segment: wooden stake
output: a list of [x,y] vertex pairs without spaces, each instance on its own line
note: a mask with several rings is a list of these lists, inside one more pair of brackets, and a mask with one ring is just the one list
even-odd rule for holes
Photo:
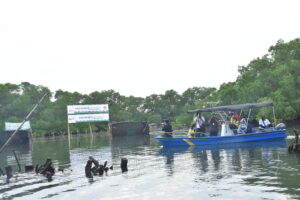
[[90,134],[92,134],[92,130],[90,122],[89,124]]
[[20,173],[21,171],[21,167],[19,161],[15,152],[15,150],[13,150],[14,156],[18,165],[19,171]]
[[5,168],[7,179],[6,178],[6,183],[9,183],[10,182],[10,178],[13,176],[12,171],[12,167],[10,166],[6,166]]
[[71,140],[70,136],[71,138],[70,131],[69,122],[67,128],[68,130],[68,141],[69,149],[71,149],[71,143],[70,138]]

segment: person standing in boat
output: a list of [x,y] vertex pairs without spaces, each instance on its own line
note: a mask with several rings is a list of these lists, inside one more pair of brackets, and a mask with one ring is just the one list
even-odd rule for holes
[[163,131],[165,132],[163,136],[164,137],[172,137],[173,131],[172,126],[169,120],[167,119],[166,119],[163,127],[162,130]]
[[264,128],[272,127],[272,125],[270,121],[264,116],[266,115],[262,115],[260,120],[259,121],[259,128],[265,129]]
[[205,119],[202,115],[201,117],[201,113],[197,113],[195,117],[193,122],[195,131],[196,131],[196,135],[195,135],[196,137],[202,135],[200,134],[205,132]]
[[211,118],[208,123],[209,123],[210,131],[210,136],[217,136],[218,132],[218,129],[219,123],[217,119],[215,114],[213,113]]

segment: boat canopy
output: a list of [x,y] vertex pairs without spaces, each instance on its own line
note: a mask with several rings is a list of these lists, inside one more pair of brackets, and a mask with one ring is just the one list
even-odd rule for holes
[[273,106],[272,102],[263,102],[259,103],[252,103],[244,104],[230,105],[215,107],[199,109],[192,110],[188,110],[188,113],[192,113],[207,112],[224,111],[232,111],[244,109],[248,109],[264,107]]

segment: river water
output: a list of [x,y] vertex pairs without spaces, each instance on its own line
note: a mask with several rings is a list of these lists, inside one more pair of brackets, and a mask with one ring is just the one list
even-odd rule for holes
[[[109,134],[95,134],[91,136],[87,134],[72,137],[70,151],[67,138],[61,138],[35,139],[31,146],[11,146],[0,154],[0,165],[2,169],[7,165],[13,165],[14,175],[11,179],[9,184],[6,183],[6,177],[0,176],[0,199],[70,199],[74,200],[81,199],[91,200],[96,199],[207,199],[216,199],[220,200],[233,199],[253,200],[260,199],[266,200],[287,199],[300,199],[300,155],[291,154],[287,152],[287,146],[293,139],[288,139],[274,141],[229,145],[216,147],[190,148],[186,147],[168,148],[162,148],[159,143],[154,140],[153,136],[143,137],[111,138]],[[24,173],[24,164],[43,164],[48,157],[52,159],[55,169],[64,168],[63,172],[57,171],[50,182],[44,177],[33,172]],[[113,165],[114,169],[101,176],[94,176],[91,180],[85,177],[85,165],[89,156],[93,156],[102,164],[107,160],[109,166]],[[128,172],[122,173],[120,167],[120,162],[123,157],[128,158]],[[18,173],[18,166],[13,155],[12,150],[16,152],[22,167],[22,172]],[[292,130],[287,133],[292,135]]]

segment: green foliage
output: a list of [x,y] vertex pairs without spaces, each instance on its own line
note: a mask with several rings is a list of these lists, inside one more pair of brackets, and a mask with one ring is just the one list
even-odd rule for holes
[[147,119],[148,122],[151,123],[161,123],[162,122],[162,118],[161,115],[157,114],[150,114]]
[[[268,53],[260,58],[253,59],[248,65],[238,67],[239,75],[235,81],[222,84],[219,89],[208,87],[197,87],[189,88],[180,95],[174,90],[169,90],[162,94],[153,94],[144,98],[131,96],[127,97],[121,95],[113,90],[108,90],[100,92],[96,91],[88,95],[84,95],[77,92],[70,92],[59,90],[55,92],[53,98],[50,90],[43,86],[38,86],[25,82],[18,85],[8,83],[4,84],[0,84],[0,128],[4,129],[4,121],[21,122],[24,118],[37,102],[43,94],[47,93],[48,96],[33,115],[30,121],[33,129],[33,134],[37,136],[56,133],[65,134],[67,131],[67,105],[94,104],[109,104],[110,121],[147,121],[150,123],[159,123],[166,119],[170,119],[175,126],[189,126],[194,115],[187,114],[186,110],[222,105],[226,105],[244,103],[252,103],[266,101],[271,101],[275,104],[277,122],[285,120],[292,120],[300,117],[300,40],[296,39],[286,43],[280,39],[275,45],[270,47]],[[76,124],[70,126],[72,132],[86,132],[89,128],[88,124],[84,123]],[[257,119],[263,114],[267,115],[271,121],[273,117],[272,108],[265,108],[254,112]],[[107,130],[107,123],[91,123],[93,131]]]

